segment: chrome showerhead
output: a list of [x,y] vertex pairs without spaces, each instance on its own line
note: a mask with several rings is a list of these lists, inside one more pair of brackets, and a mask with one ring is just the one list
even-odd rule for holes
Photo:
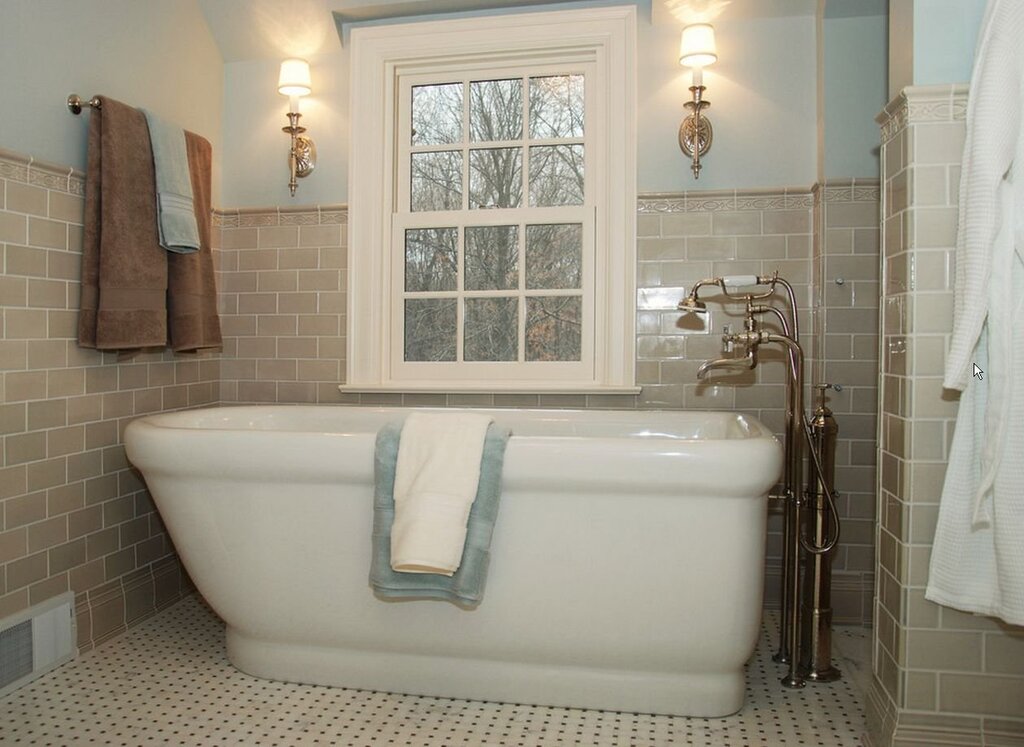
[[706,304],[691,294],[679,302],[677,306],[678,310],[686,312],[706,311]]

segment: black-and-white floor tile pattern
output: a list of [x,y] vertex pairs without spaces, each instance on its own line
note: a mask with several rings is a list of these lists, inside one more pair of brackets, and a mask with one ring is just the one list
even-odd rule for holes
[[[749,664],[746,705],[738,715],[716,719],[684,718],[466,701],[274,682],[251,677],[231,667],[225,656],[222,622],[196,597],[190,597],[119,637],[0,700],[0,745],[116,745],[125,747],[231,745],[259,746],[330,745],[341,747],[413,746],[598,747],[658,747],[662,745],[692,745],[696,747],[858,746],[863,728],[863,701],[853,676],[831,684],[811,684],[799,691],[779,687],[781,669],[769,658],[777,633],[777,615],[767,614],[759,648]],[[836,634],[836,649],[843,651],[848,665],[864,666],[847,655],[866,650],[867,630],[841,627]]]

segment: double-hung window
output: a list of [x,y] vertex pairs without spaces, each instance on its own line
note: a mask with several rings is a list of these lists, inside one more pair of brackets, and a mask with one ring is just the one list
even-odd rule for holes
[[353,123],[350,186],[350,246],[348,387],[408,390],[601,391],[629,389],[633,382],[633,241],[635,201],[633,139],[633,8],[606,8],[366,28],[353,30]]

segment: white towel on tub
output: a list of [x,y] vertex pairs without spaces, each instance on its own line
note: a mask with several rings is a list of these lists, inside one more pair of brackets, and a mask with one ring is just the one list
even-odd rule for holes
[[464,547],[468,517],[477,491],[484,441],[491,418],[482,415],[466,413],[413,413],[406,420],[402,430],[397,459],[394,492],[395,512],[391,535],[391,565],[394,572],[435,573],[452,576],[459,567]]

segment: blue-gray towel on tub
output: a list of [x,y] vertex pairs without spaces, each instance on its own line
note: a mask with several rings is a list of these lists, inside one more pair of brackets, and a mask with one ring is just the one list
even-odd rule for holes
[[148,111],[143,110],[148,125],[155,170],[159,243],[165,250],[177,253],[189,253],[198,251],[200,247],[199,233],[194,210],[194,202],[186,148],[185,133],[182,129],[160,119]]
[[386,599],[437,599],[450,601],[465,606],[476,606],[482,599],[490,556],[490,543],[499,505],[503,461],[510,430],[491,424],[488,429],[483,449],[478,490],[470,512],[464,549],[460,566],[451,578],[440,574],[402,573],[391,570],[390,535],[394,512],[394,480],[402,423],[386,424],[377,435],[375,449],[375,475],[374,520],[370,582],[376,595]]

